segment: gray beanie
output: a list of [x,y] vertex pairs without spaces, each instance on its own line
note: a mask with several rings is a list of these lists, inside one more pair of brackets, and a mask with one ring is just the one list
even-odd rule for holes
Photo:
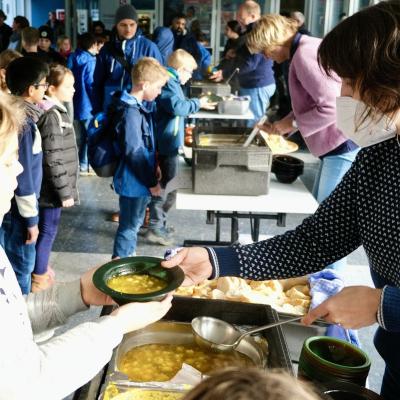
[[126,19],[134,20],[136,23],[138,20],[138,16],[135,7],[129,4],[125,4],[127,5],[123,5],[118,8],[115,14],[115,24],[117,25],[121,20]]

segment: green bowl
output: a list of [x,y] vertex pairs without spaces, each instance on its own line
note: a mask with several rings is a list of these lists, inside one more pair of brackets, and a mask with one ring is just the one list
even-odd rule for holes
[[[166,297],[168,293],[174,290],[180,286],[184,279],[184,272],[177,266],[168,269],[161,267],[160,263],[163,259],[155,257],[139,256],[137,257],[130,257],[114,260],[103,265],[93,274],[93,282],[95,287],[112,298],[117,304],[121,305],[133,302],[140,302],[159,301]],[[111,289],[106,283],[113,277],[128,274],[146,274],[164,280],[168,285],[164,288],[154,292],[139,294],[132,294],[124,293]]]

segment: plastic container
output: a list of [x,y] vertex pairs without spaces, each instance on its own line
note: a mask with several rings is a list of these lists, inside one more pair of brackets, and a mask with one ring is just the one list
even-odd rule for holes
[[343,340],[325,336],[317,336],[306,339],[303,345],[299,361],[299,376],[322,383],[333,381],[354,383],[361,386],[365,386],[371,363],[367,354],[357,347]]
[[218,113],[222,114],[226,114],[243,115],[247,113],[249,109],[250,103],[250,96],[234,96],[225,99],[218,103]]
[[244,138],[237,135],[222,134],[195,134],[194,139],[192,163],[193,185],[193,192],[199,194],[230,195],[263,195],[268,194],[269,189],[272,154],[269,148],[266,145],[260,146],[252,144],[247,147],[243,147]]

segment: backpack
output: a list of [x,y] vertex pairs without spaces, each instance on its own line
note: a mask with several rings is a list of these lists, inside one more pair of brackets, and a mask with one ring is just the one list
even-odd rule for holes
[[121,153],[116,140],[115,123],[115,119],[112,110],[108,108],[107,112],[102,111],[95,115],[93,119],[91,120],[87,131],[88,141],[88,161],[98,177],[110,177],[114,176],[116,170],[119,162]]

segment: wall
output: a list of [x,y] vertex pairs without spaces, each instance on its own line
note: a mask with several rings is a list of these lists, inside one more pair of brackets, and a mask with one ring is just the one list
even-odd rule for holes
[[31,0],[32,20],[31,22],[32,26],[37,27],[37,28],[45,23],[48,19],[48,12],[58,9],[64,9],[64,0]]

